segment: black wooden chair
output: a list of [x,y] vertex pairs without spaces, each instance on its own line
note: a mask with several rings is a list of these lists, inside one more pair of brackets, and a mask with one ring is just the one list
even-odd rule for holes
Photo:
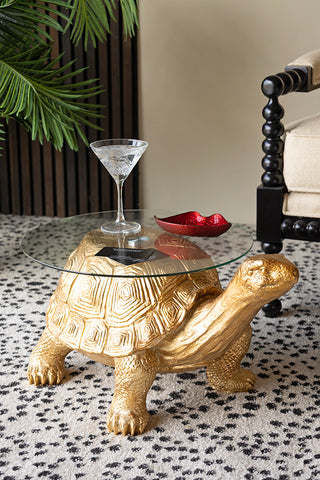
[[[277,253],[281,251],[284,239],[320,241],[320,114],[300,120],[284,128],[282,121],[284,110],[279,101],[279,96],[295,92],[309,92],[320,87],[320,49],[309,53],[299,58],[287,66],[284,72],[269,76],[262,82],[262,91],[269,101],[263,110],[263,116],[265,120],[262,130],[265,137],[262,146],[264,154],[262,165],[265,171],[262,176],[262,183],[257,190],[257,240],[261,242],[262,250],[266,253]],[[267,316],[272,317],[278,315],[281,309],[281,301],[278,299],[266,305],[263,309]]]

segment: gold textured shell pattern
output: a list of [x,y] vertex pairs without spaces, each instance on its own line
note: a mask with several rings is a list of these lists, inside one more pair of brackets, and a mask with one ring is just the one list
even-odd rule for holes
[[[119,264],[103,257],[85,256],[81,250],[68,261],[81,263],[83,270],[90,273],[86,275],[63,272],[57,289],[50,301],[47,313],[47,325],[52,334],[72,348],[94,353],[116,356],[128,355],[134,352],[155,346],[165,336],[180,326],[197,298],[210,293],[219,294],[220,290],[215,270],[208,271],[206,275],[198,273],[167,276],[131,278],[127,277],[105,277],[97,274],[118,268]],[[134,269],[143,268],[139,265],[130,266],[134,275],[138,272]]]

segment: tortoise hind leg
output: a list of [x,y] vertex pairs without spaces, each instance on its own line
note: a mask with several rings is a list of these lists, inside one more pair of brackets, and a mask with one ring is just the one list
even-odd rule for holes
[[72,350],[63,344],[60,340],[56,338],[45,328],[39,342],[33,350],[31,355],[27,372],[27,376],[30,384],[41,385],[47,384],[51,385],[60,383],[65,375],[65,371],[64,360],[67,354],[71,352]]
[[210,386],[218,391],[227,392],[236,392],[247,391],[253,388],[255,377],[251,371],[240,367],[241,361],[246,354],[250,346],[252,330],[250,325],[233,345],[225,352],[223,356],[218,359],[213,361],[207,368],[207,375]]
[[158,370],[158,359],[156,354],[152,350],[123,357],[119,357],[115,358],[115,377],[116,385],[110,409],[107,416],[107,427],[110,432],[133,435],[142,433],[147,425],[149,416],[146,407],[146,396],[154,380]]

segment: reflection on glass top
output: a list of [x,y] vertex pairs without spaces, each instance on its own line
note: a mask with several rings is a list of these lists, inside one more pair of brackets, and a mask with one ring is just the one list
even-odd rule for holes
[[137,210],[129,210],[125,212],[127,220],[139,222],[142,227],[139,233],[133,234],[107,234],[101,231],[100,227],[105,222],[116,218],[116,211],[87,214],[53,220],[30,231],[26,234],[22,242],[22,248],[25,254],[43,265],[73,273],[103,276],[130,277],[146,277],[181,274],[212,269],[234,261],[247,254],[252,246],[252,237],[245,229],[235,224],[225,233],[217,237],[189,237],[171,234],[164,231],[156,223],[153,216],[166,217],[178,212]]

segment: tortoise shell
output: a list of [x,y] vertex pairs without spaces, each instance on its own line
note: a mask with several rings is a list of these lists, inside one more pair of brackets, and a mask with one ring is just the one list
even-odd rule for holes
[[[125,266],[109,258],[94,255],[105,245],[105,238],[98,229],[86,235],[76,250],[71,254],[65,267],[66,270],[80,270],[88,274],[62,273],[58,286],[50,301],[47,313],[47,325],[50,332],[71,348],[94,354],[104,354],[112,357],[129,355],[136,351],[153,347],[167,335],[181,326],[188,312],[198,298],[210,294],[218,295],[222,291],[215,269],[197,273],[164,276],[140,277],[151,272],[151,261]],[[161,268],[170,271],[171,260],[163,267],[165,261],[161,259]],[[122,277],[113,275],[133,275]],[[177,241],[174,236],[175,246]]]

